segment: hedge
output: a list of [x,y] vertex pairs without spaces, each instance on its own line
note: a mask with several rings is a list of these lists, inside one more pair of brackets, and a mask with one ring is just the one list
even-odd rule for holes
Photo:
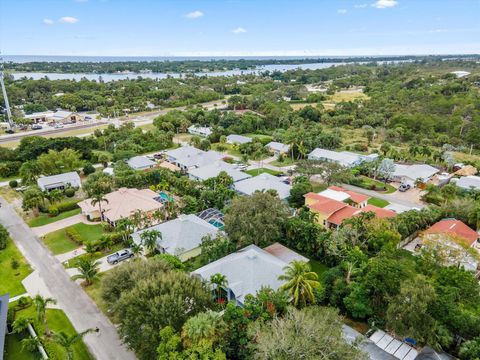
[[77,201],[70,201],[68,202],[64,202],[57,204],[49,206],[48,211],[49,215],[55,216],[61,213],[79,208],[78,207]]
[[73,241],[79,244],[82,244],[81,236],[80,235],[76,229],[72,227],[70,227],[65,229],[65,232],[68,238]]

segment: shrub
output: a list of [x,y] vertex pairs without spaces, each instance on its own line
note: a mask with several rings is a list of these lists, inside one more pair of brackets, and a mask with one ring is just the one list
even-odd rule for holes
[[49,215],[53,217],[59,215],[59,210],[57,206],[53,206],[53,205],[49,207],[48,211]]
[[65,231],[66,234],[69,239],[79,244],[82,244],[81,236],[80,235],[76,229],[72,227],[68,228],[66,228]]
[[65,196],[69,197],[70,198],[74,196],[75,194],[75,189],[73,188],[67,188],[64,192]]
[[18,186],[18,181],[16,180],[13,180],[9,181],[9,186],[12,188],[17,188]]
[[180,270],[185,270],[185,264],[176,256],[169,254],[166,253],[162,254],[154,255],[156,256],[154,257],[162,260],[168,263],[173,266],[173,268]]
[[91,174],[95,172],[95,167],[91,164],[87,164],[83,169],[83,171],[84,175],[89,176],[87,175]]
[[11,261],[11,268],[14,270],[18,269],[20,265],[18,261],[19,260],[13,259]]
[[6,229],[3,225],[0,225],[0,250],[1,250],[6,248],[9,235],[8,231]]
[[[64,202],[56,204],[55,207],[59,208],[58,209],[58,212],[61,213],[79,208],[76,201],[67,201],[69,202]],[[50,206],[49,209],[53,207],[53,206]]]

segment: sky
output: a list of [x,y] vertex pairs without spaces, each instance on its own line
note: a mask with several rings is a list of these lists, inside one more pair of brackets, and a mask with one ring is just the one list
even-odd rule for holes
[[0,53],[10,55],[138,56],[324,56],[430,54],[465,54],[480,53],[480,0],[0,0]]

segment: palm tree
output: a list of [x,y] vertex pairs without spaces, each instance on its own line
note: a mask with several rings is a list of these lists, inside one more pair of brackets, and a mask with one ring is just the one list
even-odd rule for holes
[[99,272],[98,267],[100,263],[89,257],[80,257],[77,261],[77,267],[79,274],[74,276],[73,279],[84,279],[87,287],[92,284],[94,280],[98,277]]
[[215,286],[215,296],[217,300],[220,299],[222,288],[226,288],[228,284],[228,282],[226,276],[222,274],[218,273],[214,274],[210,277],[210,283]]
[[46,313],[46,309],[49,304],[56,304],[56,300],[52,298],[45,298],[38,294],[33,298],[33,300],[32,301],[36,308],[36,310],[37,320],[43,324],[45,328],[45,334],[47,337],[50,336],[50,331],[48,327]]
[[143,249],[141,245],[134,243],[130,246],[130,248],[131,252],[136,256],[141,253]]
[[201,341],[205,341],[210,344],[212,344],[219,340],[220,336],[219,335],[222,331],[223,326],[221,314],[210,310],[206,312],[200,313],[188,319],[185,323],[182,329],[182,338],[185,346],[189,346],[200,343]]
[[39,167],[36,162],[37,161],[32,160],[28,161],[27,161],[22,164],[19,170],[20,178],[21,176],[22,185],[26,185],[35,184],[37,179],[39,176],[41,172]]
[[43,345],[42,344],[39,337],[37,336],[33,337],[31,337],[25,338],[21,340],[22,348],[22,350],[27,350],[31,352],[36,352],[39,346]]
[[293,305],[297,307],[303,307],[309,303],[313,303],[315,299],[314,290],[320,288],[320,283],[318,280],[318,275],[314,272],[312,272],[310,266],[304,261],[293,260],[290,264],[284,268],[285,274],[279,276],[279,280],[287,281],[281,288],[289,292]]
[[156,230],[146,230],[141,233],[140,234],[141,244],[147,249],[149,253],[154,253],[157,247],[157,241],[162,239],[162,235],[160,231]]
[[13,322],[12,327],[13,332],[18,334],[21,333],[28,328],[29,323],[30,325],[31,319],[23,317],[18,319]]
[[103,221],[102,208],[101,204],[103,200],[107,205],[109,203],[108,198],[107,200],[104,196],[104,194],[98,193],[99,194],[95,194],[92,196],[91,205],[94,206],[95,206],[97,203],[99,207],[100,219],[102,221]]
[[77,333],[73,335],[68,335],[64,332],[54,333],[53,336],[53,341],[61,346],[65,349],[67,357],[66,356],[67,360],[73,360],[73,351],[72,347],[78,342],[87,334],[96,331],[96,329],[88,329],[80,333]]

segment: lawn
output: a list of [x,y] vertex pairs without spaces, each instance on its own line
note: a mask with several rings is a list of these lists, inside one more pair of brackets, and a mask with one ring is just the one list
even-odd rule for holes
[[[11,239],[8,239],[6,248],[0,251],[0,294],[9,293],[11,298],[12,297],[25,293],[25,289],[21,282],[32,271],[25,258],[24,258]],[[18,266],[15,270],[12,266],[15,260],[18,264]]]
[[273,139],[273,137],[268,135],[263,134],[259,134],[247,133],[249,134],[244,134],[244,136],[249,137],[253,139],[257,139],[263,142],[267,143],[272,141]]
[[311,259],[310,259],[309,263],[311,267],[312,271],[314,271],[318,276],[321,281],[322,279],[322,277],[324,273],[328,270],[329,270],[329,267],[326,265],[317,260]]
[[[72,335],[76,333],[75,329],[63,311],[58,309],[47,309],[46,316],[49,328],[53,332],[63,332],[68,335]],[[7,338],[7,350],[9,353],[7,359],[31,359],[36,358],[28,356],[25,352],[21,351],[21,344],[19,344],[20,337],[13,335],[13,339],[9,339],[10,335]],[[43,336],[44,330],[44,326],[36,321],[36,312],[35,307],[32,305],[27,308],[20,310],[16,314],[16,319],[23,317],[33,319],[33,325],[37,333],[40,337]],[[50,340],[44,340],[45,348],[51,359],[66,359],[66,354],[64,349],[59,345]],[[85,344],[81,341],[73,345],[74,359],[77,360],[92,360],[93,358],[90,354]]]
[[282,172],[273,170],[266,168],[256,168],[258,169],[253,169],[245,171],[248,174],[252,176],[256,176],[263,173],[267,173],[272,175],[275,176],[282,174]]
[[2,196],[7,202],[11,203],[17,200],[21,199],[21,194],[8,186],[4,186],[6,187],[0,187],[0,196]]
[[390,204],[388,201],[381,199],[373,197],[368,200],[368,204],[373,205],[378,207],[383,208]]
[[[232,156],[239,157],[243,156],[242,155],[238,149],[238,147],[231,144],[223,143],[225,144],[219,143],[216,143],[212,144],[212,150],[218,151],[222,153],[226,153]],[[223,146],[224,148],[221,152],[218,148]]]
[[[361,184],[357,185],[365,189],[378,191],[381,192],[389,194],[395,192],[397,189],[388,183],[386,184],[382,182],[369,178],[365,176],[360,176],[361,182]],[[386,191],[383,190],[384,187],[386,187]],[[373,189],[374,185],[377,189]]]
[[82,209],[79,208],[61,213],[59,215],[52,217],[47,214],[43,214],[28,221],[28,225],[31,227],[36,227],[41,226],[55,222],[78,214],[82,211],[80,210]]
[[88,241],[93,241],[97,240],[102,236],[103,232],[103,228],[101,224],[89,225],[83,223],[79,223],[64,229],[57,230],[42,237],[45,244],[50,250],[54,255],[65,253],[76,249],[81,245],[75,242],[68,237],[66,233],[66,229],[70,228],[74,228],[80,235],[82,244]]
[[368,96],[361,91],[355,90],[341,90],[343,91],[339,91],[332,95],[330,95],[328,100],[336,103],[341,102],[347,102],[357,100],[368,100],[369,98]]
[[26,334],[11,334],[6,336],[5,341],[5,347],[4,360],[33,360],[37,359],[34,353],[30,352],[27,350],[23,350],[22,347],[21,340],[27,337]]
[[279,161],[278,159],[272,162],[270,162],[271,165],[279,167],[283,167],[292,165],[296,164],[297,160],[295,158],[293,161],[290,155],[286,154],[283,159],[283,161]]
[[107,251],[107,250],[100,251],[90,254],[87,253],[83,254],[71,259],[65,263],[64,262],[64,267],[67,268],[75,268],[77,265],[77,261],[81,259],[81,258],[85,258],[89,257],[93,259],[93,260],[97,260],[105,256],[110,254],[121,250],[125,248],[125,246],[123,243],[119,243],[114,245]]

